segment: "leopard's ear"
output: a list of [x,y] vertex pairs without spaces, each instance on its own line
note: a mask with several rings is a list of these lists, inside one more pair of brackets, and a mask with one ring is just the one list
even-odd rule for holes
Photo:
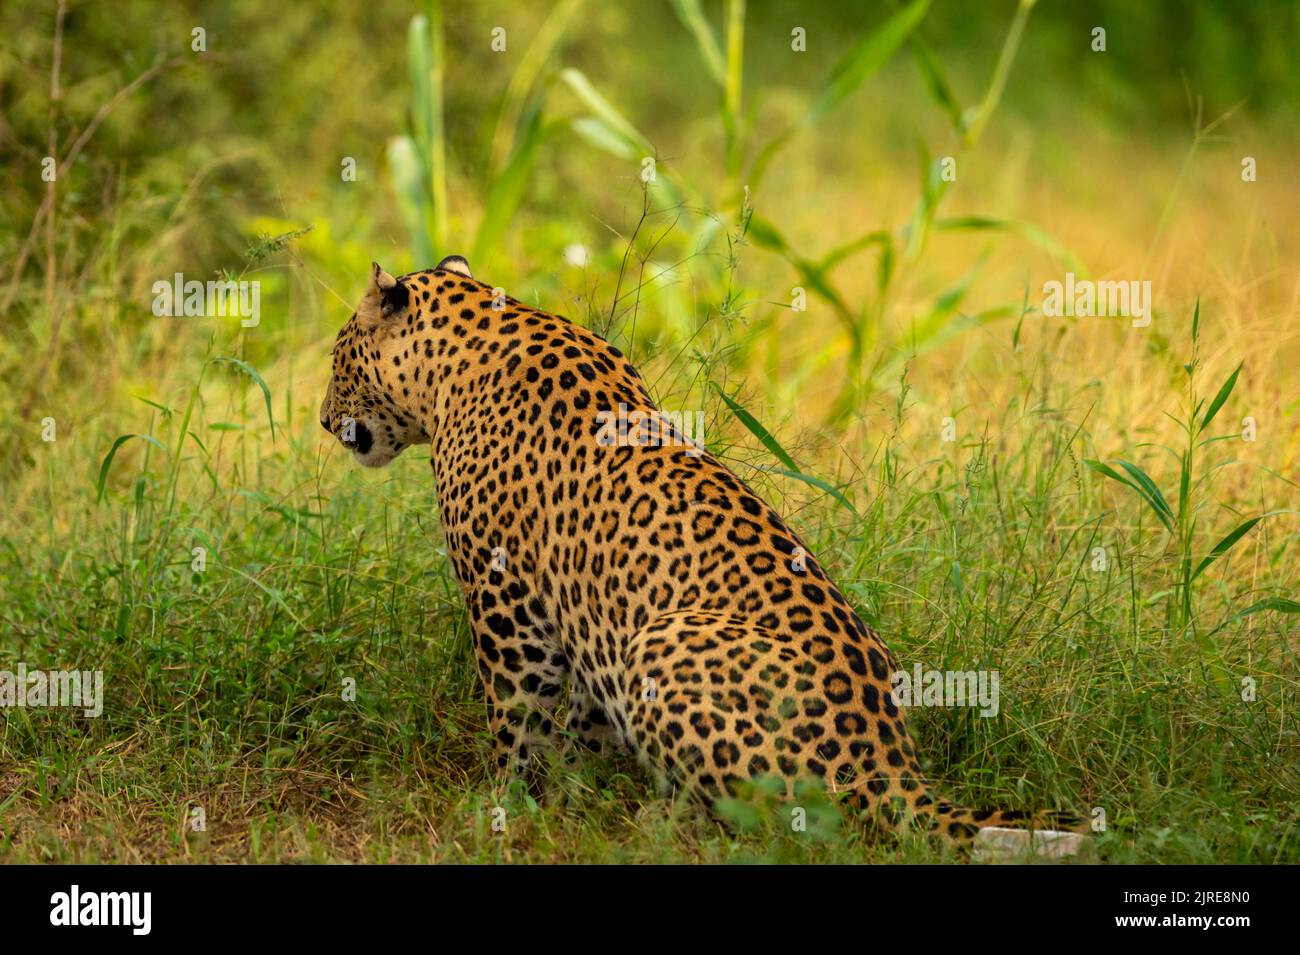
[[473,278],[469,264],[464,257],[457,255],[453,255],[445,258],[435,267],[435,271],[448,271],[457,273],[469,278]]
[[406,309],[409,303],[409,291],[400,281],[386,271],[376,262],[372,262],[370,287],[357,311],[358,321],[364,329],[371,330],[383,323],[401,315]]
[[392,289],[397,285],[397,281],[392,275],[388,273],[376,262],[372,261],[371,278],[371,283],[373,288],[382,294]]

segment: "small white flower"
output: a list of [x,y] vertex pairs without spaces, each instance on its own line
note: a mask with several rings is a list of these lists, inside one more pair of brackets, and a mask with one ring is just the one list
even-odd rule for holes
[[566,261],[570,264],[576,267],[581,268],[586,266],[590,259],[590,253],[586,246],[580,243],[573,243],[566,247],[563,254]]

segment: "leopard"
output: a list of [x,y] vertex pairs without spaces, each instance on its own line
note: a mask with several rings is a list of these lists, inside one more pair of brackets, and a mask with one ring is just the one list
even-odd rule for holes
[[[659,785],[712,808],[773,781],[786,801],[807,784],[821,788],[870,825],[894,832],[914,827],[962,850],[985,828],[1081,830],[1079,818],[1064,812],[964,808],[938,795],[927,780],[891,679],[899,664],[877,631],[867,626],[794,529],[719,458],[656,405],[643,378],[620,349],[587,327],[528,305],[475,278],[464,256],[447,256],[435,268],[394,276],[372,261],[367,290],[336,338],[319,422],[364,468],[384,467],[411,445],[428,445],[446,553],[465,603],[495,763],[508,778],[528,777],[547,750],[630,751]],[[611,440],[611,414],[653,425]]]

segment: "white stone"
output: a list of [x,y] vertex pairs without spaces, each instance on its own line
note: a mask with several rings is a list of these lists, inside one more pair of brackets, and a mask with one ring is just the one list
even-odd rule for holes
[[1061,859],[1078,854],[1084,843],[1084,835],[1070,831],[1044,830],[1033,831],[995,827],[979,829],[974,840],[974,857],[976,861],[990,862],[1023,860],[1029,857],[1047,859]]

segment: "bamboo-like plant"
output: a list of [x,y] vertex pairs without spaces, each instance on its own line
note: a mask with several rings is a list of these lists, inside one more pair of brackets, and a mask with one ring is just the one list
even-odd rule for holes
[[[726,0],[721,42],[697,0],[671,0],[675,14],[693,38],[708,79],[716,86],[718,115],[723,133],[725,174],[712,190],[689,180],[671,163],[662,162],[653,142],[577,68],[562,68],[554,75],[586,112],[566,120],[548,120],[544,66],[582,0],[565,0],[548,15],[510,83],[492,136],[492,168],[482,199],[482,216],[471,251],[477,264],[493,255],[525,196],[540,148],[548,139],[566,133],[630,164],[655,160],[653,177],[643,176],[648,197],[679,218],[683,254],[690,257],[725,235],[731,254],[705,257],[703,280],[719,292],[721,316],[730,318],[744,306],[734,283],[734,245],[749,242],[782,256],[795,270],[803,286],[832,310],[849,341],[845,384],[829,418],[840,422],[859,406],[864,387],[896,379],[907,356],[903,350],[866,372],[862,366],[878,332],[898,270],[916,265],[934,231],[975,231],[1016,235],[1063,259],[1077,275],[1087,274],[1081,264],[1042,231],[1026,223],[989,216],[938,217],[949,183],[939,175],[939,165],[921,145],[922,190],[910,220],[897,228],[877,228],[814,259],[792,248],[772,221],[754,214],[751,200],[776,156],[794,137],[820,125],[907,44],[934,99],[951,119],[959,150],[974,145],[997,108],[1034,0],[1021,0],[985,93],[974,108],[962,110],[935,57],[917,34],[932,0],[912,0],[888,16],[838,59],[800,119],[762,145],[751,143],[743,114],[745,0]],[[446,150],[442,111],[442,28],[439,1],[432,0],[428,15],[413,18],[407,40],[412,93],[410,133],[391,141],[389,165],[412,237],[412,254],[422,266],[446,253]],[[911,352],[925,351],[982,322],[1024,313],[1016,302],[967,316],[960,307],[982,270],[982,261],[941,292],[912,325],[907,341]],[[853,305],[837,287],[832,273],[861,251],[878,251],[875,300]],[[771,452],[772,435],[749,412],[736,418]],[[822,366],[841,350],[833,341],[813,365]],[[809,479],[777,454],[780,472]],[[611,321],[620,308],[619,285],[609,312]],[[654,272],[634,285],[636,290],[657,279]],[[742,405],[733,398],[725,404],[734,415]]]
[[[1194,583],[1210,566],[1223,557],[1261,521],[1280,512],[1274,511],[1254,516],[1238,524],[1197,561],[1195,543],[1198,516],[1206,501],[1205,492],[1219,467],[1205,468],[1200,451],[1208,445],[1236,437],[1236,435],[1206,436],[1207,430],[1233,393],[1244,364],[1239,363],[1208,402],[1198,392],[1200,303],[1198,298],[1192,321],[1192,357],[1183,367],[1186,380],[1186,402],[1182,417],[1173,417],[1185,439],[1180,449],[1164,447],[1179,460],[1178,488],[1175,508],[1149,474],[1141,466],[1123,459],[1115,461],[1123,473],[1105,462],[1089,459],[1084,462],[1092,470],[1132,490],[1169,535],[1167,545],[1174,553],[1175,577],[1168,604],[1167,617],[1170,633],[1198,638],[1207,652],[1209,635],[1198,632],[1193,597]],[[1259,611],[1272,610],[1289,613],[1300,612],[1300,605],[1286,598],[1272,597],[1246,608],[1215,629]]]
[[468,247],[477,265],[494,252],[523,199],[542,143],[562,130],[563,124],[543,119],[543,96],[536,91],[543,68],[583,0],[564,0],[550,13],[513,76],[499,114],[492,141],[492,165],[482,197],[482,214],[472,243],[457,241],[455,250],[449,249],[449,225],[446,134],[443,103],[444,33],[440,0],[429,0],[428,15],[413,16],[408,29],[408,70],[411,89],[410,132],[390,140],[387,156],[398,199],[411,236],[411,252],[417,268],[429,266],[448,253]]

